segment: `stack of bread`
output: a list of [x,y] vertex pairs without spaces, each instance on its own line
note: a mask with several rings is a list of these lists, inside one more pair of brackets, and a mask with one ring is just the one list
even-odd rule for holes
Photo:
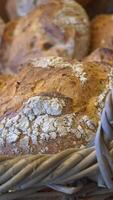
[[[70,147],[82,147],[86,145],[90,145],[94,139],[107,93],[112,88],[113,80],[113,68],[112,70],[113,59],[112,28],[113,18],[112,14],[108,16],[106,15],[97,16],[91,23],[91,32],[90,29],[90,23],[88,17],[84,8],[73,0],[60,0],[56,1],[52,0],[45,0],[41,1],[37,1],[37,8],[25,16],[12,20],[5,24],[1,20],[0,29],[0,36],[1,40],[0,51],[0,71],[1,69],[0,81],[0,154],[7,154],[44,153],[56,153]],[[83,5],[88,5],[92,1],[78,1]],[[12,1],[8,1],[6,5],[10,5]],[[109,33],[106,29],[110,29]]]

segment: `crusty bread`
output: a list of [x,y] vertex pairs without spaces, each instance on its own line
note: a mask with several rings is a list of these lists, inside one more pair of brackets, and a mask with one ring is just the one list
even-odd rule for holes
[[17,20],[12,21],[8,23],[5,29],[2,42],[2,46],[1,50],[2,54],[1,56],[4,67],[12,69],[12,71],[17,72],[18,70],[17,65],[24,63],[31,58],[48,55],[65,56],[63,57],[76,58],[81,59],[87,54],[89,46],[89,23],[87,15],[84,9],[77,3],[72,0],[69,1],[65,0],[60,0],[56,1],[52,0],[48,0],[46,4],[40,4],[37,9],[28,15]]
[[104,48],[99,48],[97,49],[92,52],[91,51],[91,55],[90,53],[87,57],[84,58],[85,63],[86,61],[89,62],[94,62],[92,61],[98,62],[102,62],[106,63],[113,64],[113,50],[112,49]]
[[96,132],[96,130],[102,109],[103,109],[105,97],[109,90],[112,84],[113,74],[113,70],[110,64],[98,64],[94,62],[90,63],[70,62],[60,57],[49,57],[45,58],[35,59],[26,65],[20,73],[8,82],[7,86],[0,89],[0,131],[0,153],[7,154],[16,154],[33,153],[37,152],[42,153],[55,153],[70,147],[81,147],[90,143]]
[[107,15],[98,15],[92,20],[91,25],[91,50],[93,50],[97,48],[104,47],[113,49],[113,15],[111,14]]

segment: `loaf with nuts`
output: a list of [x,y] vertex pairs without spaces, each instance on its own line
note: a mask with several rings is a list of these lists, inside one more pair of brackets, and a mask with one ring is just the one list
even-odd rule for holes
[[91,25],[91,50],[92,50],[103,47],[105,48],[109,48],[113,49],[113,15],[111,14],[107,15],[103,14],[104,15],[98,15],[92,20]]
[[4,33],[2,40],[1,54],[2,62],[5,68],[11,69],[14,73],[18,71],[18,66],[24,63],[31,58],[38,57],[42,57],[46,55],[62,56],[70,58],[74,58],[81,59],[87,54],[89,46],[89,21],[86,13],[84,9],[77,3],[73,0],[68,1],[66,0],[60,0],[56,1],[52,0],[48,0],[47,2],[39,5],[33,12],[26,16],[16,20],[9,22],[6,27]]
[[86,145],[89,145],[94,138],[100,117],[101,112],[103,108],[106,95],[112,86],[113,70],[110,64],[95,63],[95,62],[84,63],[69,61],[60,57],[44,57],[46,58],[35,59],[31,60],[22,70],[19,74],[9,81],[7,86],[0,89],[0,153],[11,155],[15,154],[38,153],[56,153],[71,147],[79,147],[80,148]]

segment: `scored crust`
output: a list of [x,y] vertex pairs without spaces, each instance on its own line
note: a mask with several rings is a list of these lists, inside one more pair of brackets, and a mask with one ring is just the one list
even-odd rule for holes
[[96,131],[100,117],[100,115],[104,105],[105,97],[112,85],[113,71],[111,65],[92,62],[87,63],[73,62],[75,61],[69,62],[61,57],[49,57],[45,58],[35,59],[26,65],[21,72],[11,80],[9,80],[8,85],[0,90],[0,104],[1,108],[0,113],[0,152],[4,154],[9,154],[40,153],[56,153],[67,148],[74,147],[81,147],[90,143],[95,136]]

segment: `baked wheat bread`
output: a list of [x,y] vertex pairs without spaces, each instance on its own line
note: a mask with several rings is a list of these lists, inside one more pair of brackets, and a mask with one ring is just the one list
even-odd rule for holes
[[104,14],[102,15],[98,15],[92,20],[91,25],[91,50],[95,50],[95,49],[103,47],[105,48],[109,48],[113,49],[113,15],[111,14]]
[[92,62],[86,63],[88,62],[81,63],[76,61],[68,62],[68,60],[58,57],[44,57],[46,58],[34,59],[23,68],[19,75],[12,78],[4,88],[3,86],[0,90],[0,153],[12,155],[13,154],[40,153],[56,153],[71,147],[82,147],[89,144],[94,139],[100,116],[104,103],[105,97],[112,85],[113,75],[113,70],[110,64],[105,64]]
[[89,21],[86,13],[84,9],[77,3],[73,0],[67,1],[69,0],[60,0],[56,1],[52,0],[48,0],[47,3],[40,4],[34,11],[27,16],[21,18],[10,22],[6,26],[2,40],[1,56],[4,67],[10,69],[14,72],[18,72],[18,66],[24,63],[31,58],[43,56],[48,55],[62,56],[70,58],[74,58],[81,59],[87,54],[89,46]]

